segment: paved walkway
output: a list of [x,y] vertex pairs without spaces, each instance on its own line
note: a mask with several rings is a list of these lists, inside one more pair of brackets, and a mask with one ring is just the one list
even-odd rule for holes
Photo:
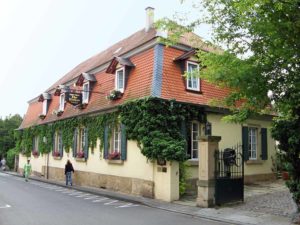
[[[296,210],[296,208],[287,189],[282,182],[278,181],[274,183],[260,183],[248,186],[245,187],[245,202],[224,207],[216,208],[203,208],[195,207],[195,201],[188,200],[178,201],[174,203],[169,203],[153,199],[145,198],[137,196],[128,195],[103,189],[87,187],[75,186],[69,187],[73,189],[112,198],[119,200],[123,200],[135,203],[143,204],[151,207],[197,217],[218,221],[226,222],[230,224],[239,224],[256,225],[260,224],[269,225],[284,225],[291,224],[291,219],[292,215]],[[31,179],[37,180],[62,186],[65,186],[63,182],[59,182],[37,177],[31,177]],[[20,176],[19,174],[8,172],[12,175]]]

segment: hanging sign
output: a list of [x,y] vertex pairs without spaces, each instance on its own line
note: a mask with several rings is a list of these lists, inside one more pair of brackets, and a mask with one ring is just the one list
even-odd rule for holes
[[66,101],[75,106],[81,104],[82,102],[82,95],[81,93],[69,92],[70,93],[66,93]]

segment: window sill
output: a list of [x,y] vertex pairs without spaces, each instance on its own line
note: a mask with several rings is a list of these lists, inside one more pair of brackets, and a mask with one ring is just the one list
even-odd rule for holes
[[197,91],[199,90],[194,90],[186,88],[186,91],[189,92],[197,94],[203,94],[203,92],[201,90]]
[[198,166],[199,164],[199,160],[197,159],[191,159],[187,160],[187,165],[190,166]]
[[75,158],[75,161],[80,162],[86,162],[86,159],[84,158]]
[[108,160],[110,159],[107,160],[108,164],[114,164],[123,165],[124,164],[124,160]]
[[245,161],[246,165],[258,165],[263,164],[263,161],[261,160],[250,160],[250,159],[247,161]]
[[63,158],[59,156],[53,156],[53,159],[56,160],[61,160]]

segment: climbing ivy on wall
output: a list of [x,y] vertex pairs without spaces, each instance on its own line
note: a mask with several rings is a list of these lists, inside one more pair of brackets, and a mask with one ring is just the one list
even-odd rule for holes
[[[51,124],[46,124],[32,127],[21,130],[16,132],[15,136],[16,140],[16,149],[23,154],[27,156],[30,156],[33,146],[33,139],[35,136],[39,136],[39,147],[38,151],[43,154],[51,152],[53,148],[53,138],[56,131],[62,131],[62,139],[65,152],[69,152],[73,145],[74,131],[77,127],[84,127],[88,129],[88,145],[92,150],[96,147],[97,139],[99,138],[101,143],[100,150],[104,149],[103,148],[104,138],[104,128],[106,124],[116,124],[118,120],[118,112],[111,112],[113,113],[99,115],[95,116],[87,116],[72,118],[55,122]],[[47,140],[45,142],[43,137]]]
[[184,133],[187,129],[187,126],[191,120],[195,120],[204,121],[205,119],[201,109],[199,107],[188,104],[179,103],[174,100],[166,100],[150,97],[142,99],[130,101],[120,106],[119,109],[121,117],[121,121],[126,127],[127,138],[137,141],[143,155],[152,160],[156,159],[173,160],[181,162],[187,160],[186,147],[186,141]]
[[[142,154],[151,160],[162,159],[169,161],[174,160],[182,162],[187,159],[186,149],[187,145],[184,133],[188,130],[187,126],[191,120],[196,120],[204,122],[205,118],[200,107],[189,104],[180,103],[173,100],[166,100],[150,97],[130,101],[118,107],[118,111],[94,116],[83,116],[57,121],[51,124],[39,125],[22,130],[20,134],[16,135],[17,139],[17,149],[29,157],[32,149],[33,136],[40,136],[39,143],[39,153],[49,153],[53,147],[53,136],[55,131],[61,131],[62,135],[63,145],[66,152],[69,152],[72,147],[75,128],[82,126],[88,129],[88,147],[93,150],[96,146],[98,137],[100,140],[100,152],[103,148],[104,138],[104,129],[106,125],[110,125],[115,126],[119,121],[125,125],[127,138],[132,140],[136,140],[140,149]],[[43,142],[43,137],[46,137],[47,141]]]

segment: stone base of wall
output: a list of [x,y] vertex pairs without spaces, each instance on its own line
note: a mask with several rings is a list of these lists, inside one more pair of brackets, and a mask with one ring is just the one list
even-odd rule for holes
[[244,178],[244,184],[249,184],[254,183],[260,181],[274,181],[276,178],[275,174],[271,173],[272,174],[263,174],[249,175],[245,175]]
[[[265,174],[249,175],[245,175],[244,178],[244,184],[250,184],[261,181],[274,181],[276,178],[275,174],[271,173],[272,174]],[[187,185],[186,194],[189,195],[196,195],[197,193],[197,178],[195,178],[187,180]]]
[[[79,171],[75,171],[73,177],[73,184],[81,186],[87,186],[99,188],[107,189],[124,193],[129,194],[152,198],[154,197],[154,182],[150,181],[134,178],[109,175],[90,172]],[[65,181],[64,169],[51,167],[50,166],[48,175],[51,180]],[[45,171],[45,167],[43,167],[42,171]]]

